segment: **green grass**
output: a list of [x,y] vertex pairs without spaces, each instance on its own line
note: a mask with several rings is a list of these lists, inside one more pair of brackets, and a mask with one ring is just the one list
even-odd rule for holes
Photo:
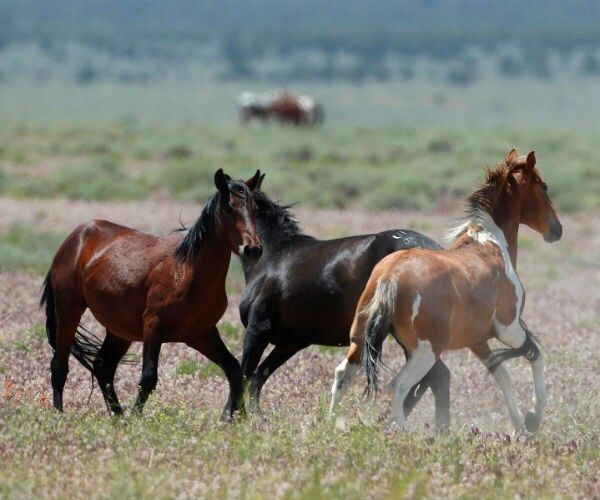
[[41,274],[47,272],[50,266],[53,257],[56,251],[64,239],[66,235],[62,233],[46,232],[41,232],[33,229],[27,226],[19,225],[14,225],[8,232],[0,233],[0,270],[14,270],[18,269],[36,272]]
[[[339,127],[301,130],[276,127],[242,127],[238,125],[208,125],[187,122],[146,123],[128,119],[80,125],[28,126],[0,125],[0,171],[0,193],[20,197],[37,196],[103,200],[147,198],[153,192],[168,193],[173,199],[203,202],[214,191],[213,172],[220,167],[235,177],[249,177],[258,167],[267,174],[263,188],[275,198],[320,207],[358,207],[374,209],[404,208],[431,209],[442,199],[461,199],[481,177],[481,167],[498,163],[514,145],[523,153],[535,148],[543,176],[548,182],[552,198],[559,210],[582,210],[600,205],[599,131],[571,132],[542,129],[515,130],[461,126],[453,129]],[[39,175],[36,168],[49,160],[58,164],[53,172]]]
[[[225,425],[218,422],[217,409],[203,410],[181,403],[159,408],[140,418],[113,419],[92,412],[68,413],[58,420],[52,410],[40,406],[40,396],[35,391],[17,401],[9,399],[0,408],[0,421],[11,421],[0,436],[3,466],[0,470],[0,495],[14,497],[38,496],[147,497],[171,498],[179,495],[218,498],[363,498],[366,492],[374,498],[417,498],[428,497],[491,498],[506,497],[544,498],[591,494],[580,485],[593,486],[599,460],[598,443],[590,438],[590,428],[577,430],[570,424],[567,433],[541,432],[538,438],[515,440],[506,435],[483,433],[475,429],[456,429],[434,438],[426,435],[391,431],[380,427],[352,426],[349,431],[339,431],[325,417],[325,404],[320,405],[315,419],[294,418],[293,410],[272,415],[267,423],[249,418]],[[598,430],[591,415],[585,423]]]

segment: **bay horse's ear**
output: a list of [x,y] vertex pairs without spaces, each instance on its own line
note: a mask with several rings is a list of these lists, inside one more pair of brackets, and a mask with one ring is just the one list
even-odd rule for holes
[[264,176],[261,177],[261,173],[260,170],[257,170],[254,176],[245,181],[245,183],[251,191],[256,190],[254,189],[260,188],[260,185]]
[[506,164],[509,165],[513,162],[512,161],[518,157],[518,153],[516,149],[517,148],[512,148],[510,152],[508,154],[505,160]]
[[222,167],[215,172],[214,180],[215,185],[219,191],[225,195],[228,195],[229,190],[227,182],[230,177],[224,173]]
[[257,189],[262,189],[262,184],[266,174],[263,173],[260,178],[258,182]]

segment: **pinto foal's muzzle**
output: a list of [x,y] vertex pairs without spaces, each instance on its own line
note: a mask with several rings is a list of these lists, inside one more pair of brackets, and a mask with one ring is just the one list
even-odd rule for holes
[[544,240],[547,242],[554,242],[560,239],[562,235],[563,230],[562,225],[557,217],[554,217],[551,221],[545,234],[544,235]]

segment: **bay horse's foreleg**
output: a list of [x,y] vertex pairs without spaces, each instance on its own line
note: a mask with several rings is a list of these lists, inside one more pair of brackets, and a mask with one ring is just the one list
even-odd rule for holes
[[249,411],[254,412],[261,413],[260,402],[260,393],[265,382],[273,373],[276,370],[298,352],[310,344],[301,344],[303,345],[281,346],[275,346],[251,377],[250,381],[249,398]]
[[419,341],[416,349],[411,354],[405,365],[392,381],[390,385],[393,391],[392,408],[392,413],[391,420],[397,423],[400,427],[404,427],[406,422],[404,411],[404,402],[411,388],[425,376],[436,362],[436,358],[429,341]]
[[435,399],[435,420],[437,429],[448,429],[450,422],[450,371],[442,360],[438,359],[426,375],[414,386],[410,390],[404,401],[403,410],[406,419],[429,387],[431,389]]
[[[511,420],[517,432],[522,432],[524,427],[524,421],[523,416],[519,408],[518,403],[513,390],[512,383],[509,373],[503,365],[500,364],[492,368],[491,372],[497,384],[503,392]],[[481,362],[489,369],[491,356],[491,351],[487,342],[482,343],[471,347],[472,351]]]
[[229,382],[230,391],[228,399],[221,416],[222,421],[231,419],[236,411],[244,414],[245,410],[243,396],[243,387],[242,372],[239,363],[224,344],[215,325],[215,327],[201,334],[197,339],[187,342],[187,345],[195,349],[222,368]]
[[330,406],[329,415],[331,416],[335,413],[335,408],[341,400],[351,385],[355,375],[360,369],[362,358],[362,349],[356,343],[351,342],[346,358],[336,367],[334,374],[334,380],[331,391],[332,395]]
[[158,377],[158,362],[162,344],[159,336],[154,331],[151,335],[146,335],[143,344],[143,355],[142,372],[139,384],[138,395],[132,411],[135,414],[141,414],[144,406],[150,394],[156,388]]
[[116,336],[107,330],[105,339],[99,352],[93,363],[93,372],[98,382],[108,409],[113,414],[118,415],[122,415],[123,411],[114,388],[114,377],[119,362],[130,347],[131,342]]

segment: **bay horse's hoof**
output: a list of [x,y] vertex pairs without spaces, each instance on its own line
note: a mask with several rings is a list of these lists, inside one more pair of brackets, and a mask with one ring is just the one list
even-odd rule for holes
[[541,418],[540,418],[535,414],[531,412],[527,412],[527,414],[525,418],[525,427],[528,432],[533,433],[537,432],[541,423]]

